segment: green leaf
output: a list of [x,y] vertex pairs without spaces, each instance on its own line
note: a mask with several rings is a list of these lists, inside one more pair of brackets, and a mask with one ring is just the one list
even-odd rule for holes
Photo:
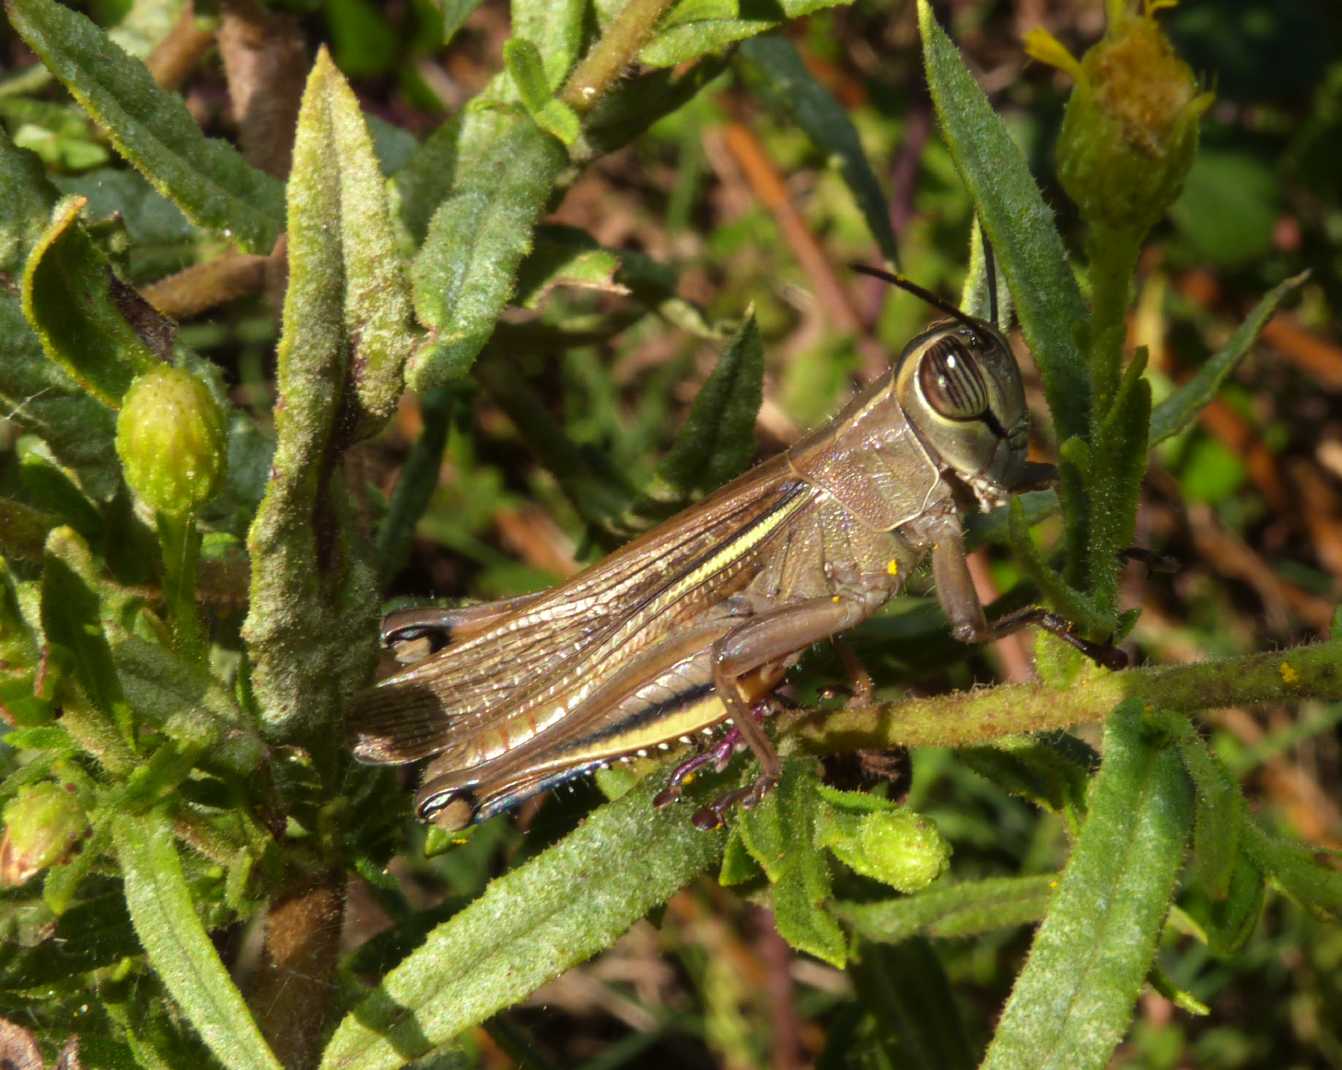
[[134,927],[155,971],[207,1045],[225,1065],[238,1070],[280,1070],[280,1063],[271,1052],[197,915],[174,843],[170,820],[158,812],[137,814],[119,813],[112,818],[113,835],[124,879],[126,900]]
[[1089,526],[1087,540],[1089,594],[1105,621],[1104,631],[1113,631],[1116,614],[1118,580],[1122,564],[1120,553],[1133,543],[1142,479],[1146,471],[1151,407],[1151,385],[1143,376],[1146,360],[1146,351],[1140,348],[1125,368],[1117,394],[1094,438],[1088,496]]
[[512,0],[510,7],[513,40],[524,39],[536,47],[543,66],[544,81],[547,97],[558,91],[582,50],[587,6],[586,0]]
[[915,937],[896,945],[862,944],[848,970],[863,1007],[881,1022],[890,1037],[896,1056],[895,1065],[908,1070],[967,1070],[975,1064],[946,972],[929,941]]
[[1024,156],[970,74],[951,41],[937,24],[927,0],[919,0],[919,18],[928,81],[938,118],[954,162],[978,209],[979,217],[1014,298],[1020,323],[1042,374],[1050,409],[1057,426],[1059,440],[1088,432],[1090,392],[1087,364],[1074,339],[1074,328],[1089,316],[1049,210],[1030,174]]
[[[251,604],[243,632],[253,664],[252,684],[264,719],[276,731],[325,731],[324,744],[335,748],[344,702],[370,679],[373,666],[377,596],[368,547],[355,531],[350,502],[339,486],[339,455],[351,442],[346,406],[357,394],[363,434],[377,427],[399,391],[400,362],[405,353],[404,293],[396,260],[378,263],[378,253],[390,258],[389,225],[370,144],[353,98],[326,56],[318,58],[300,112],[289,193],[288,253],[290,266],[277,368],[276,446],[266,492],[247,538],[251,562]],[[331,167],[331,153],[339,151],[350,157],[348,169]],[[360,369],[355,346],[366,349],[371,366]]]
[[660,69],[618,81],[597,103],[584,119],[583,142],[586,150],[581,155],[588,157],[611,152],[628,144],[660,119],[680,109],[702,89],[726,70],[729,62],[726,57],[704,58],[686,70]]
[[310,74],[301,108],[289,185],[291,209],[289,245],[290,285],[298,285],[308,305],[297,314],[309,321],[333,328],[343,322],[343,338],[325,343],[348,349],[348,375],[355,390],[341,419],[353,421],[352,438],[366,438],[380,429],[393,412],[403,389],[403,368],[418,337],[413,329],[408,279],[395,245],[384,182],[356,97],[328,54],[320,51]]
[[858,133],[846,111],[810,73],[793,43],[782,35],[766,35],[744,42],[738,55],[752,88],[784,119],[795,123],[840,171],[886,261],[898,263],[897,244],[891,225],[888,200],[865,154]]
[[680,495],[716,489],[747,468],[756,450],[754,427],[762,399],[763,351],[754,315],[750,313],[698,393],[682,428],[659,466],[658,478]]
[[1244,801],[1237,785],[1228,772],[1188,722],[1183,721],[1187,728],[1179,737],[1180,753],[1196,790],[1193,864],[1198,880],[1212,900],[1226,898],[1240,855],[1241,832],[1244,820]]
[[504,45],[504,62],[525,107],[539,127],[557,138],[567,146],[577,140],[582,125],[575,111],[552,95],[540,51],[529,39],[514,37]]
[[0,272],[13,276],[20,274],[32,248],[40,239],[48,224],[57,193],[46,178],[40,161],[33,154],[17,149],[4,132],[0,130],[0,214]]
[[1051,812],[1067,816],[1070,825],[1077,828],[1086,811],[1086,796],[1096,756],[1086,744],[1064,733],[1051,733],[1043,737],[1009,737],[996,741],[990,746],[967,747],[957,751],[957,757],[971,768],[1007,791]]
[[179,96],[160,89],[142,62],[129,56],[86,17],[50,0],[4,0],[11,25],[107,133],[114,145],[162,194],[177,203],[193,222],[232,238],[248,251],[268,254],[283,227],[283,184],[247,164],[231,145],[204,137]]
[[6,947],[5,954],[0,956],[0,988],[7,991],[53,984],[93,969],[112,964],[122,957],[138,954],[140,946],[130,922],[123,896],[118,889],[115,893],[101,895],[75,905],[60,915],[47,938],[31,947]]
[[487,341],[511,295],[518,266],[531,247],[532,232],[567,157],[560,142],[540,129],[529,117],[519,117],[506,132],[467,169],[459,160],[457,180],[450,195],[435,212],[413,270],[416,313],[421,323],[431,331],[431,344],[423,345],[412,360],[407,380],[419,394],[465,374]]
[[322,1070],[373,1070],[398,1067],[519,1000],[544,983],[613,943],[628,927],[694,877],[713,865],[722,851],[724,834],[698,832],[688,819],[697,801],[705,800],[712,784],[696,785],[679,804],[657,811],[650,803],[662,780],[651,776],[617,801],[598,808],[570,835],[529,862],[492,882],[481,897],[438,928],[341,1022],[322,1057]]
[[1246,820],[1243,825],[1243,850],[1261,870],[1273,878],[1285,892],[1320,919],[1335,924],[1342,920],[1342,871],[1326,866],[1317,860],[1317,851],[1305,844],[1269,833],[1252,820]]
[[866,939],[880,942],[897,943],[919,934],[941,938],[967,937],[1037,921],[1043,916],[1058,879],[1053,873],[1035,876],[990,878],[982,880],[943,884],[915,895],[863,903],[843,901],[836,904],[835,912]]
[[459,139],[462,135],[463,122],[470,122],[469,110],[466,119],[454,117],[439,125],[419,146],[393,179],[398,215],[416,245],[423,241],[434,213],[450,191],[456,175]]
[[[70,528],[57,528],[48,538],[42,576],[42,625],[47,641],[67,652],[75,679],[99,715],[106,720],[105,731],[108,736],[119,738],[123,746],[130,746],[133,738],[133,714],[124,694],[103,628],[101,604],[97,588],[96,569],[87,544]],[[117,747],[110,739],[107,746]]]
[[738,820],[742,842],[770,880],[774,918],[780,934],[791,945],[841,969],[846,959],[846,943],[841,928],[826,908],[831,895],[829,866],[824,853],[815,845],[815,814],[818,804],[813,763],[807,760],[786,761],[778,785],[753,809],[743,811]]
[[620,294],[629,293],[628,288],[616,280],[622,265],[621,253],[603,247],[584,231],[569,227],[545,225],[537,228],[533,249],[520,266],[517,279],[516,304],[528,308],[538,308],[552,289],[562,286],[581,288]]
[[1035,937],[1028,962],[1016,982],[983,1065],[986,1070],[1052,1066],[1104,1068],[1127,1029],[1136,1000],[1145,981],[1181,865],[1191,818],[1190,788],[1176,749],[1146,735],[1137,702],[1128,702],[1112,713],[1105,731],[1104,760],[1094,786],[1089,814],[1046,916]]
[[164,349],[161,335],[166,325],[130,287],[120,281],[78,221],[84,198],[70,197],[56,204],[49,227],[32,249],[22,279],[22,310],[40,339],[46,355],[98,401],[115,409],[135,376],[158,366],[160,362],[131,321],[160,333],[159,348]]
[[1219,897],[1211,897],[1204,882],[1189,890],[1182,902],[1184,913],[1198,924],[1210,950],[1221,958],[1235,956],[1244,948],[1257,925],[1266,896],[1266,884],[1262,869],[1242,850],[1234,856],[1226,885]]
[[671,67],[694,60],[706,54],[724,49],[730,45],[776,28],[781,20],[724,18],[720,19],[706,19],[675,25],[656,34],[639,53],[639,62],[651,67]]
[[482,0],[443,0],[441,6],[443,18],[441,36],[439,43],[440,47],[447,46],[472,13],[480,6]]
[[1307,271],[1281,282],[1261,299],[1246,319],[1236,330],[1224,348],[1205,362],[1191,379],[1181,385],[1153,409],[1151,417],[1150,446],[1155,445],[1182,432],[1191,426],[1203,408],[1212,401],[1222,385],[1250,350],[1261,331],[1287,296],[1302,286],[1309,276]]

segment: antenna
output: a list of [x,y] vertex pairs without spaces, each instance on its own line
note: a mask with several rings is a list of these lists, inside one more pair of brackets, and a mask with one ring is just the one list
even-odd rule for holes
[[[984,322],[965,313],[953,305],[905,277],[876,267],[854,262],[848,265],[853,270],[880,279],[911,293],[930,305],[972,329],[980,330]],[[995,289],[990,282],[994,312],[996,303]]]

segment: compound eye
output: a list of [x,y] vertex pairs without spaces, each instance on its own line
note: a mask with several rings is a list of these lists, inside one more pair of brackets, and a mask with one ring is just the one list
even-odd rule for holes
[[935,343],[923,356],[918,373],[922,393],[938,414],[952,420],[968,420],[980,418],[990,407],[989,391],[978,361],[962,340],[954,336],[948,336]]

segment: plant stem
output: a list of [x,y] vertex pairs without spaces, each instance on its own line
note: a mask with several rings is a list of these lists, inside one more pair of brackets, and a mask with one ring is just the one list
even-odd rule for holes
[[1089,344],[1089,356],[1093,396],[1091,441],[1096,439],[1096,431],[1108,414],[1120,381],[1126,328],[1126,315],[1143,232],[1129,228],[1107,227],[1097,223],[1091,225],[1086,242],[1092,292],[1092,311]]
[[163,591],[175,647],[178,653],[196,663],[204,657],[204,640],[195,595],[197,570],[201,540],[192,515],[172,516],[161,512],[156,516],[163,563]]
[[634,60],[666,8],[670,6],[671,0],[629,0],[603,36],[598,40],[570,76],[560,95],[560,99],[582,115],[590,111],[625,67]]
[[780,729],[796,728],[803,747],[818,754],[902,746],[968,746],[1007,736],[1103,721],[1123,698],[1132,698],[1162,709],[1188,712],[1259,703],[1277,703],[1310,698],[1332,701],[1342,700],[1342,641],[1335,640],[1315,645],[1181,666],[1130,669],[1119,673],[1098,673],[1062,691],[1039,684],[1019,684],[839,711],[820,719],[810,710],[788,715],[781,719]]

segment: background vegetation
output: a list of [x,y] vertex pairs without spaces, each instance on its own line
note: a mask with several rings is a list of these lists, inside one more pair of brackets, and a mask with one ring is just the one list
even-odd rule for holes
[[[303,1067],[931,1066],[1005,1066],[1342,1066],[1340,651],[1328,638],[1342,576],[1342,354],[1333,320],[1342,294],[1342,17],[1333,5],[1203,0],[1158,15],[1197,81],[1137,79],[1116,96],[1177,82],[1150,168],[1110,155],[1101,65],[1074,67],[1107,26],[1097,2],[827,3],[480,2],[90,3],[7,0],[0,63],[0,709],[6,723],[0,880],[0,1050],[18,1065]],[[1116,630],[1141,668],[1109,676],[1028,635],[969,650],[950,641],[926,580],[850,638],[880,703],[817,720],[790,713],[785,783],[729,835],[692,830],[689,804],[651,811],[664,771],[649,761],[555,793],[454,842],[411,821],[408,774],[354,767],[338,732],[347,698],[372,676],[382,598],[501,597],[553,583],[829,415],[928,318],[928,309],[842,267],[893,256],[913,279],[982,311],[982,269],[969,250],[977,210],[1017,300],[1039,457],[1063,460],[1062,488],[978,526],[977,580],[1000,613],[1042,594],[1098,639]],[[845,707],[852,673],[827,646],[788,681],[800,711]],[[1175,571],[1119,570],[1113,551],[1134,542],[1174,560]],[[1054,149],[1078,72],[1100,109],[1072,108],[1070,148]],[[1152,25],[1110,2],[1109,26]]]

